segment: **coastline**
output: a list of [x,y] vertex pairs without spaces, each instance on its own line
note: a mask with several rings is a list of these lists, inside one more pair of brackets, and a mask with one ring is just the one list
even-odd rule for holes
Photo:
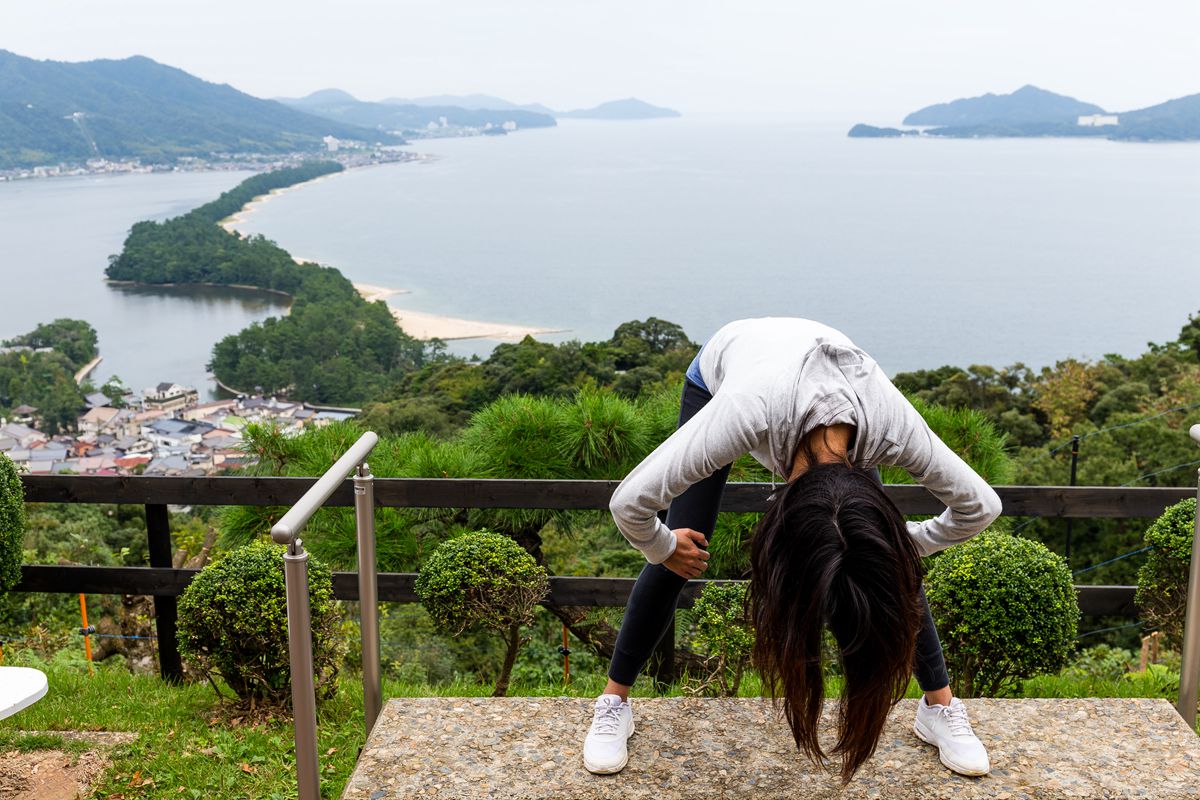
[[[244,236],[236,227],[248,216],[272,198],[302,186],[311,185],[349,172],[352,167],[348,167],[340,171],[320,176],[310,180],[284,187],[270,190],[267,194],[254,197],[235,213],[219,221],[218,224],[229,233]],[[302,261],[294,257],[297,262]]]
[[[387,303],[402,331],[416,339],[427,340],[436,338],[444,340],[490,339],[501,341],[519,341],[527,336],[566,332],[568,330],[453,317],[400,308]],[[297,188],[310,185],[349,172],[350,168],[340,172],[321,176],[312,180],[271,191],[252,199],[238,211],[218,223],[226,232],[243,237],[248,236],[237,228],[251,214],[272,198]],[[352,281],[353,286],[367,302],[384,301],[395,295],[410,294],[411,290]],[[295,263],[321,263],[314,259],[307,259],[292,255]]]
[[180,283],[169,282],[165,283],[150,282],[134,280],[114,279],[107,277],[103,279],[107,284],[114,285],[155,287],[185,288],[196,286],[204,286],[222,289],[232,288],[250,291],[268,293],[286,297],[290,301],[292,297],[289,293],[281,290],[245,284],[227,284],[208,282]]
[[[436,338],[444,340],[487,339],[515,342],[527,336],[566,332],[567,329],[558,329],[458,318],[395,307],[389,304],[389,309],[403,331],[416,339],[425,340]],[[353,283],[354,287],[370,303],[394,294],[408,293],[408,290],[388,289],[367,284]]]

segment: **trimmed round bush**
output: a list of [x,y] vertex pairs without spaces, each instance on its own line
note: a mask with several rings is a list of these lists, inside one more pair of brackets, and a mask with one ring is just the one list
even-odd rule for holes
[[0,591],[7,591],[17,585],[21,579],[22,548],[26,521],[23,488],[14,463],[7,455],[0,453]]
[[964,697],[1001,695],[1018,689],[1023,679],[1056,671],[1066,664],[1073,650],[1080,613],[1070,571],[1064,559],[1039,542],[989,530],[938,555],[927,576],[926,594],[945,650],[954,693]]
[[1188,580],[1195,530],[1196,499],[1189,498],[1167,508],[1164,513],[1149,526],[1144,537],[1146,545],[1153,547],[1138,574],[1138,585],[1135,599],[1145,620],[1175,644],[1181,643],[1185,613]]
[[[230,551],[223,558],[205,567],[185,590],[179,601],[178,639],[180,652],[207,676],[219,675],[239,698],[282,705],[290,702],[291,692],[284,565],[284,546],[258,541]],[[308,575],[315,684],[318,698],[330,697],[336,690],[335,677],[347,647],[339,629],[342,613],[333,596],[331,570],[310,556],[308,562]]]
[[468,628],[478,626],[500,634],[507,646],[505,660],[495,687],[494,696],[503,696],[507,690],[509,678],[518,650],[524,642],[520,636],[520,626],[531,623],[538,603],[548,595],[549,582],[547,573],[528,552],[508,536],[484,530],[465,534],[443,542],[430,555],[415,582],[415,590],[438,630],[455,637]]
[[736,696],[742,676],[749,661],[755,638],[755,634],[747,613],[748,582],[725,584],[706,583],[693,607],[696,630],[694,644],[708,654],[708,667],[710,674],[703,680],[700,690],[707,695],[715,690],[726,696]]

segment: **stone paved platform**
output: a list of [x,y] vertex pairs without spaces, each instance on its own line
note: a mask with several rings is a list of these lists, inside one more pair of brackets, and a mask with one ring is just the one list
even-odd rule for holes
[[633,698],[636,732],[630,740],[630,762],[620,774],[595,776],[583,769],[580,749],[591,719],[592,699],[553,698],[409,698],[389,700],[344,792],[343,800],[391,800],[395,798],[518,798],[544,800],[657,800],[731,798],[920,798],[1024,800],[1030,798],[1150,798],[1154,800],[1200,800],[1200,741],[1166,700],[1122,699],[1044,700],[972,700],[967,703],[976,732],[988,747],[993,767],[989,776],[966,779],[941,766],[935,749],[917,739],[911,730],[916,700],[904,700],[894,709],[876,754],[844,790],[833,775],[818,769],[798,754],[785,721],[773,711],[770,699]]

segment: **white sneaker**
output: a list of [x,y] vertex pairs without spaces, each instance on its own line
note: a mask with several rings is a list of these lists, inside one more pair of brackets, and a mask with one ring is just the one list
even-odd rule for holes
[[631,704],[614,694],[602,694],[595,702],[593,720],[584,744],[583,759],[586,769],[593,773],[604,774],[619,772],[627,763],[627,739],[635,732]]
[[918,704],[914,727],[915,734],[924,741],[938,747],[940,760],[948,768],[958,773],[969,776],[980,776],[990,772],[990,762],[985,748],[975,735],[969,721],[965,705],[955,696],[949,705],[934,704],[930,706],[922,696]]

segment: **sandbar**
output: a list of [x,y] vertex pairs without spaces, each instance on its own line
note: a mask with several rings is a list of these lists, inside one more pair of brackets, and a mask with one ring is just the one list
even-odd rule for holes
[[237,226],[245,220],[247,216],[255,211],[272,198],[302,186],[306,186],[335,177],[349,171],[348,169],[319,176],[310,180],[271,190],[266,194],[257,196],[249,201],[238,211],[217,223],[228,232],[243,235],[237,230]]
[[[565,332],[565,330],[457,318],[399,308],[388,305],[403,332],[417,339],[426,340],[436,338],[446,340],[471,339],[490,339],[504,341],[519,341],[526,336]],[[345,171],[321,176],[312,180],[273,190],[250,201],[240,210],[219,223],[227,232],[240,236],[246,236],[236,228],[246,217],[272,198],[285,192],[344,174]],[[399,294],[408,294],[409,290],[356,282],[352,285],[369,303]],[[292,256],[296,263],[321,263],[317,260]]]
[[[416,339],[427,340],[435,338],[446,340],[471,339],[479,338],[506,341],[519,341],[526,336],[564,332],[566,329],[554,329],[458,318],[399,308],[389,304],[390,310],[403,331]],[[353,285],[368,302],[407,292],[368,284],[354,283]]]

